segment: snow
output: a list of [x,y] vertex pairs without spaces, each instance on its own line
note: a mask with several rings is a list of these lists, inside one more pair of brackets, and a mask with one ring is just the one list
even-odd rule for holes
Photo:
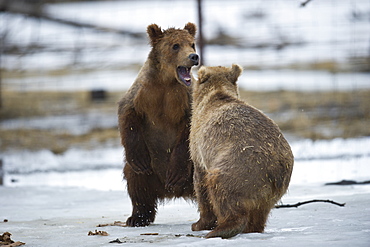
[[[265,232],[261,234],[241,234],[228,240],[203,238],[208,231],[192,232],[190,228],[192,223],[198,219],[198,213],[195,205],[189,202],[178,200],[159,206],[158,215],[154,224],[144,228],[124,228],[116,226],[95,227],[99,224],[108,224],[118,220],[123,221],[129,216],[131,208],[127,193],[123,191],[105,191],[68,187],[29,186],[25,187],[0,187],[1,203],[0,219],[8,219],[8,223],[0,223],[0,232],[10,231],[14,240],[26,242],[28,246],[121,246],[109,242],[118,238],[121,242],[136,244],[136,246],[145,246],[150,243],[154,246],[223,246],[227,245],[240,246],[250,245],[255,246],[298,246],[331,246],[367,246],[370,242],[370,185],[336,186],[325,186],[321,184],[311,183],[312,184],[291,185],[288,194],[283,197],[283,202],[290,204],[305,200],[318,199],[329,199],[342,203],[346,203],[345,207],[340,207],[330,204],[318,203],[305,205],[298,208],[272,209]],[[110,236],[87,236],[88,232],[96,229],[108,232]],[[142,233],[159,233],[154,236],[143,236]]]
[[[284,90],[301,91],[329,91],[333,90],[342,91],[348,91],[366,89],[370,88],[370,73],[337,73],[333,74],[325,71],[296,71],[290,70],[276,71],[272,70],[254,71],[245,70],[238,81],[239,86],[245,90],[258,91]],[[135,79],[137,75],[137,71],[125,70],[119,71],[99,71],[86,74],[72,74],[61,76],[54,78],[46,77],[41,74],[38,76],[23,78],[10,78],[6,80],[7,85],[7,89],[18,91],[50,91],[54,90],[63,91],[79,91],[102,88],[109,91],[127,90]],[[224,66],[231,66],[231,62]],[[107,80],[108,76],[111,79]]]
[[[343,207],[325,203],[308,204],[297,208],[273,209],[264,234],[241,234],[228,240],[216,239],[203,239],[208,231],[192,232],[191,226],[198,218],[196,204],[180,199],[164,203],[159,206],[155,223],[145,228],[123,228],[118,226],[96,227],[96,225],[112,223],[116,221],[125,221],[131,211],[131,203],[126,190],[125,182],[122,178],[122,149],[118,147],[101,147],[94,150],[70,149],[65,154],[56,155],[46,150],[34,152],[6,152],[0,155],[4,163],[4,186],[0,188],[0,220],[7,219],[7,223],[0,222],[0,232],[11,231],[13,240],[26,242],[30,246],[121,246],[110,242],[118,238],[122,242],[145,246],[150,243],[154,246],[222,246],[231,244],[237,246],[251,245],[256,246],[299,246],[368,246],[370,242],[370,185],[324,186],[326,182],[336,182],[344,179],[362,182],[370,179],[370,137],[363,138],[322,140],[318,141],[306,140],[294,140],[290,142],[296,159],[289,191],[282,199],[282,203],[289,204],[315,199],[328,199],[347,204]],[[109,232],[110,236],[87,236],[88,232],[96,229]],[[139,235],[144,233],[158,233],[158,235]]]
[[56,115],[40,117],[26,118],[10,119],[4,120],[0,122],[0,128],[7,130],[16,129],[34,129],[53,130],[57,130],[61,133],[68,133],[76,135],[81,135],[89,132],[95,128],[112,128],[117,127],[117,115],[115,114],[93,111],[89,111],[91,112],[83,113],[64,115]]
[[[94,149],[85,149],[76,147],[72,147],[62,154],[54,154],[49,150],[27,151],[11,150],[1,153],[0,156],[4,163],[3,167],[5,174],[4,182],[6,186],[45,186],[50,185],[79,186],[97,189],[100,187],[115,190],[119,190],[123,188],[120,183],[122,179],[121,174],[124,155],[123,150],[119,145],[112,144],[105,147],[98,147]],[[295,157],[295,165],[294,172],[291,183],[297,184],[335,182],[343,179],[366,180],[370,180],[370,137],[361,137],[363,138],[343,139],[339,138],[331,140],[320,140],[314,141],[307,139],[290,141],[293,153]],[[319,176],[316,171],[320,171]],[[49,176],[50,179],[44,179]],[[43,179],[39,179],[41,175]],[[99,184],[96,180],[100,180]]]
[[[297,208],[273,209],[264,234],[241,234],[228,240],[203,238],[208,231],[191,232],[191,224],[198,219],[197,206],[193,203],[180,199],[164,203],[159,206],[155,223],[145,228],[124,228],[116,226],[97,228],[98,224],[125,221],[131,212],[131,204],[122,175],[123,149],[117,144],[113,143],[91,149],[72,147],[62,154],[55,154],[48,150],[28,151],[10,150],[0,153],[3,164],[3,178],[4,186],[0,186],[0,233],[7,231],[12,232],[12,240],[25,242],[29,246],[123,246],[109,242],[118,238],[122,242],[139,246],[221,246],[229,245],[240,246],[370,246],[370,185],[325,186],[324,183],[345,180],[365,181],[370,179],[370,137],[324,140],[289,140],[295,157],[295,165],[288,193],[282,199],[282,203],[290,204],[313,199],[328,199],[347,204],[343,207],[321,203],[308,204]],[[205,0],[204,30],[206,38],[213,38],[222,30],[242,41],[243,47],[207,46],[205,60],[208,65],[229,65],[236,62],[243,66],[260,65],[266,67],[282,64],[331,60],[342,62],[352,57],[368,55],[370,35],[368,17],[370,2],[366,0],[336,1],[312,1],[304,8],[298,8],[300,1],[275,0],[271,1],[217,1]],[[150,48],[147,43],[112,34],[100,34],[82,29],[77,30],[66,26],[0,12],[0,33],[5,34],[10,44],[32,45],[36,42],[46,47],[45,51],[22,55],[3,55],[1,66],[6,69],[41,72],[29,77],[15,76],[3,79],[2,84],[4,90],[24,91],[31,90],[87,90],[91,89],[128,90],[138,71],[118,69],[122,66],[144,63]],[[59,17],[137,32],[144,32],[148,24],[156,23],[165,28],[172,26],[181,27],[189,21],[196,22],[196,1],[128,1],[54,4],[47,6],[47,11]],[[370,88],[369,73],[335,73],[311,71],[275,70],[245,71],[239,82],[240,87],[249,90],[293,90],[312,91],[341,90],[350,91]],[[80,116],[49,117],[0,121],[0,129],[31,128],[56,129],[78,135],[89,132],[94,127],[108,128],[116,125],[116,119],[109,116],[102,116],[98,121],[94,112]],[[291,41],[302,45],[293,45],[279,51],[273,48],[253,49],[249,47],[259,43],[277,43],[282,41]],[[71,73],[54,76],[45,75],[45,71],[52,69],[71,69]],[[109,232],[109,236],[87,236],[88,232],[96,229]],[[265,18],[250,17],[256,13],[263,13]],[[81,74],[80,69],[87,69],[91,72]],[[143,233],[158,233],[158,235],[139,235]]]
[[[299,8],[300,1],[271,0],[267,1],[216,1],[206,0],[203,7],[204,13],[204,36],[209,39],[215,38],[221,30],[238,39],[241,47],[227,46],[206,46],[204,60],[207,65],[219,65],[230,66],[233,62],[245,66],[258,66],[267,68],[280,65],[332,61],[351,65],[351,59],[368,56],[370,34],[368,21],[370,8],[369,0],[321,1],[312,1],[304,8]],[[3,88],[11,90],[86,90],[98,88],[109,90],[124,90],[129,88],[138,71],[120,68],[134,64],[142,64],[145,60],[150,48],[146,40],[137,40],[113,34],[99,33],[81,28],[77,29],[62,25],[6,13],[0,13],[0,33],[4,33],[9,44],[28,46],[39,44],[46,48],[41,52],[33,52],[21,55],[13,54],[3,54],[1,67],[21,71],[37,71],[38,75],[31,77],[18,76],[4,79]],[[57,17],[93,24],[121,29],[144,34],[148,24],[155,23],[164,28],[173,27],[183,27],[188,21],[197,23],[196,2],[183,0],[171,1],[112,1],[67,3],[47,5],[46,11]],[[273,90],[277,89],[298,90],[359,90],[370,87],[369,73],[330,73],[311,71],[265,71],[250,71],[245,80],[241,80],[241,87],[251,90]],[[45,72],[51,69],[66,69],[73,72],[66,75],[50,76]],[[276,45],[289,42],[293,44],[281,49],[276,49]],[[255,50],[254,46],[263,44],[268,47]],[[80,69],[88,69],[92,72],[81,74]]]

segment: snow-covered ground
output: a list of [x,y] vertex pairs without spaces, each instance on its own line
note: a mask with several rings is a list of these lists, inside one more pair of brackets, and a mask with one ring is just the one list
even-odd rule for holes
[[[289,64],[324,62],[344,63],[349,69],[356,64],[351,59],[369,56],[370,24],[370,2],[366,0],[346,0],[312,1],[304,8],[299,7],[300,1],[271,0],[263,1],[258,0],[246,1],[233,0],[227,1],[205,0],[203,8],[204,14],[204,34],[207,39],[214,39],[222,32],[237,39],[238,46],[227,46],[211,45],[206,47],[203,59],[207,65],[219,65],[230,66],[233,62],[245,66],[256,66],[260,68],[267,68]],[[85,90],[99,88],[110,90],[120,90],[129,88],[138,71],[119,69],[125,66],[141,64],[145,61],[150,48],[146,40],[139,40],[108,33],[99,33],[89,30],[72,28],[68,26],[7,13],[0,13],[0,31],[6,38],[6,44],[30,47],[38,45],[45,48],[40,51],[23,54],[6,54],[2,56],[1,67],[16,71],[13,75],[3,80],[3,88],[13,90]],[[163,0],[159,1],[111,1],[52,4],[46,7],[46,12],[57,17],[145,34],[147,24],[156,23],[164,28],[175,26],[180,28],[190,21],[197,23],[196,1],[177,0],[175,1]],[[248,75],[240,83],[241,87],[252,90],[271,90],[278,89],[301,90],[352,90],[370,87],[370,73],[332,73],[309,71],[303,72],[287,70],[271,71],[258,71],[247,71]],[[49,76],[47,70],[69,70],[66,74],[60,73],[56,76]],[[22,75],[28,71],[34,72],[30,78]],[[90,69],[83,73],[80,69]],[[276,48],[280,45],[287,45],[282,48]]]
[[[2,155],[5,165],[5,186],[0,187],[0,219],[9,221],[0,223],[0,232],[11,231],[14,240],[26,242],[30,246],[121,246],[109,242],[118,238],[121,242],[143,246],[150,244],[154,246],[223,246],[231,244],[237,246],[298,246],[348,246],[370,246],[370,185],[324,186],[325,182],[335,182],[343,179],[361,181],[370,180],[370,137],[346,140],[338,139],[327,141],[315,141],[306,140],[291,142],[296,161],[289,191],[282,199],[282,203],[289,204],[315,199],[330,199],[347,205],[341,207],[324,203],[307,204],[298,208],[274,209],[271,214],[264,234],[242,234],[228,240],[202,238],[207,231],[191,232],[191,224],[197,220],[198,215],[196,205],[182,200],[176,200],[159,206],[158,216],[154,224],[144,228],[125,228],[117,226],[108,226],[100,229],[95,225],[124,221],[131,213],[131,205],[121,173],[122,153],[121,148],[109,148],[97,150],[71,150],[62,155],[55,155],[47,151],[16,153],[7,153]],[[87,232],[96,230],[106,230],[110,236],[87,236]],[[156,233],[159,235],[140,235],[144,233]]]
[[[336,182],[344,179],[359,181],[370,180],[370,137],[311,141],[313,140],[289,139],[296,159],[289,192],[283,197],[282,202],[288,204],[314,199],[328,199],[347,204],[345,208],[323,203],[308,204],[297,208],[273,209],[264,234],[242,234],[228,240],[202,238],[207,232],[191,232],[191,225],[198,217],[196,205],[182,200],[172,201],[159,206],[158,216],[154,224],[144,228],[124,228],[116,226],[97,228],[98,224],[125,221],[131,212],[131,205],[122,176],[123,150],[115,143],[90,149],[73,147],[61,154],[55,154],[48,150],[30,151],[10,150],[0,153],[3,164],[3,174],[4,186],[0,186],[0,233],[7,231],[12,233],[12,239],[25,242],[29,246],[123,246],[109,241],[118,239],[126,244],[161,246],[223,246],[227,245],[244,246],[370,246],[370,185],[324,186],[326,182]],[[242,47],[208,46],[204,60],[210,65],[229,65],[236,62],[244,66],[257,65],[269,67],[274,65],[331,60],[342,62],[352,57],[368,55],[370,35],[369,25],[370,2],[366,0],[346,0],[312,1],[304,8],[298,8],[300,1],[271,0],[267,1],[206,1],[204,5],[205,36],[211,40],[222,30],[239,39]],[[117,67],[143,63],[150,49],[146,41],[137,41],[112,34],[100,34],[82,29],[78,30],[61,25],[0,12],[0,30],[14,44],[25,46],[37,43],[48,47],[42,52],[2,56],[1,67],[12,70],[40,72],[30,76],[14,75],[2,81],[4,90],[26,91],[31,90],[85,90],[99,88],[110,90],[126,90],[135,78],[137,71],[116,69]],[[59,4],[47,6],[47,11],[61,17],[143,33],[149,23],[156,23],[165,28],[172,26],[181,27],[189,21],[196,22],[196,1],[127,1]],[[265,70],[261,71],[245,71],[239,82],[240,87],[251,90],[359,90],[370,87],[370,75],[366,73],[334,73],[311,71],[284,71]],[[116,119],[110,116],[98,118],[92,113],[80,117],[72,116],[63,116],[63,125],[58,117],[10,120],[0,122],[1,129],[40,128],[65,130],[66,126],[73,126],[74,134],[83,134],[90,130],[92,121],[94,126],[108,128],[116,125]],[[249,47],[259,43],[277,43],[287,41],[298,43],[281,50],[273,48],[253,49]],[[51,77],[46,71],[52,69],[70,69],[71,63],[75,69],[66,74]],[[107,231],[110,236],[87,236],[88,232],[96,229]],[[83,75],[79,69],[92,69]],[[144,233],[158,233],[158,235],[139,235]]]
[[[321,1],[313,1],[304,8],[299,7],[300,1],[271,0],[263,1],[256,0],[247,2],[238,0],[224,1],[205,0],[203,4],[204,22],[204,36],[208,39],[214,38],[222,31],[229,35],[238,38],[241,48],[207,47],[206,59],[210,65],[228,64],[242,60],[243,65],[249,64],[286,63],[302,61],[330,59],[343,60],[351,56],[362,55],[367,55],[369,37],[369,18],[370,4],[367,0]],[[124,63],[136,62],[140,64],[146,58],[149,48],[146,42],[140,42],[112,34],[100,34],[82,29],[76,29],[53,23],[25,18],[17,15],[2,14],[1,17],[4,21],[3,31],[9,31],[7,39],[16,44],[29,45],[36,41],[48,47],[52,44],[54,48],[63,48],[80,49],[84,46],[92,48],[78,54],[79,58],[66,56],[54,57],[49,53],[35,54],[24,59],[24,64],[17,63],[17,57],[7,57],[5,66],[18,68],[23,65],[27,68],[40,68],[40,65],[52,67],[61,66],[63,62],[68,62],[72,59],[78,59],[77,63],[98,63],[105,65],[117,62]],[[148,24],[156,23],[164,28],[173,27],[183,27],[188,21],[197,23],[197,12],[196,1],[177,0],[175,1],[100,1],[92,4],[88,2],[59,4],[52,4],[47,7],[47,13],[57,17],[135,32],[144,33]],[[247,48],[251,45],[259,45],[280,44],[278,42],[303,43],[303,46],[292,46],[277,52],[273,48],[260,50]],[[112,47],[118,50],[107,49]]]
[[[61,154],[54,154],[50,150],[28,151],[10,150],[0,154],[0,158],[3,159],[3,168],[5,173],[4,182],[6,186],[14,187],[23,186],[74,186],[83,187],[88,189],[111,190],[121,190],[125,188],[122,183],[123,150],[120,146],[113,145],[106,147],[99,147],[89,150],[78,148],[72,148]],[[363,138],[323,140],[314,141],[307,139],[290,141],[295,159],[295,166],[291,182],[293,184],[319,183],[334,182],[344,179],[361,180],[370,180],[370,137],[363,137]]]
[[[370,185],[324,186],[325,182],[334,182],[346,179],[360,182],[370,180],[370,136],[365,138],[324,140],[319,141],[303,140],[290,141],[295,155],[295,164],[289,191],[281,200],[285,205],[313,199],[328,199],[347,204],[343,208],[330,204],[322,203],[308,204],[298,208],[274,209],[269,219],[265,234],[242,234],[228,240],[214,239],[207,240],[203,238],[207,231],[192,232],[190,227],[197,219],[198,215],[196,205],[182,200],[176,200],[159,206],[158,217],[153,225],[143,228],[123,228],[115,225],[97,229],[96,225],[126,220],[131,211],[131,205],[122,176],[122,149],[118,147],[109,147],[92,150],[72,149],[61,155],[56,155],[47,150],[34,152],[9,152],[1,154],[4,164],[4,186],[0,188],[0,219],[8,219],[7,223],[0,222],[0,232],[10,231],[13,235],[13,239],[25,242],[30,246],[119,246],[108,242],[118,238],[123,242],[145,247],[149,242],[154,246],[224,246],[229,243],[239,247],[248,244],[255,246],[298,246],[343,246],[370,246]],[[108,231],[109,236],[87,236],[87,232],[96,230]],[[158,235],[139,235],[144,233],[158,233]]]
[[[330,91],[334,90],[341,91],[352,91],[370,88],[370,73],[338,73],[334,74],[323,71],[296,71],[292,70],[278,71],[273,70],[255,71],[251,71],[245,70],[239,79],[238,84],[242,89],[256,91],[282,90],[303,91]],[[53,77],[46,77],[42,74],[38,76],[23,78],[12,78],[6,79],[6,88],[9,90],[22,91],[51,91],[55,90],[62,91],[81,91],[93,89],[104,89],[110,91],[126,90],[131,86],[137,75],[137,71],[125,70],[120,71],[113,71],[97,72],[85,74],[71,74],[63,76]],[[224,65],[231,66],[231,63]]]
[[[296,185],[292,184],[289,193],[283,198],[283,202],[291,204],[296,202],[314,199],[330,199],[342,203],[346,203],[345,207],[340,207],[330,204],[322,203],[308,204],[297,208],[273,209],[264,234],[242,234],[228,240],[202,238],[208,231],[191,232],[191,224],[199,218],[195,204],[179,200],[160,206],[157,218],[154,224],[144,228],[125,228],[117,226],[95,227],[99,224],[106,224],[125,220],[131,212],[130,202],[125,191],[103,191],[63,187],[55,188],[42,186],[34,187],[0,187],[0,215],[1,219],[8,219],[7,223],[0,222],[0,232],[8,231],[13,234],[12,238],[17,241],[23,241],[29,246],[125,246],[129,244],[136,246],[195,246],[224,246],[228,245],[239,246],[322,246],[348,247],[346,246],[368,247],[370,242],[370,185],[340,186],[324,186],[320,184],[312,184]],[[109,236],[88,236],[88,231],[101,230],[108,232]],[[125,244],[116,244],[108,242],[118,239]],[[147,236],[143,233],[158,233],[158,235]]]

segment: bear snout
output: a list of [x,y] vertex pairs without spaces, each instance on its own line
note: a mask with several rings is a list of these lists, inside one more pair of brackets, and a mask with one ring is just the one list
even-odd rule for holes
[[189,55],[188,58],[192,61],[193,65],[197,66],[199,63],[199,55],[195,53],[193,53]]

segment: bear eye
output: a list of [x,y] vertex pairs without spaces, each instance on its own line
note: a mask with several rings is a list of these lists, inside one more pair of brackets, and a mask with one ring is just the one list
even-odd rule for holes
[[191,46],[195,51],[195,45],[194,42]]
[[177,50],[181,47],[180,46],[179,44],[175,44],[175,46],[174,44],[172,48],[174,49],[172,50]]

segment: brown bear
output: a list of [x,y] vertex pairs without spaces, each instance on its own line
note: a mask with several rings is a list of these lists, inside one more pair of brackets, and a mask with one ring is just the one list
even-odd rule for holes
[[233,65],[232,68],[218,67],[202,67],[198,72],[198,79],[193,88],[192,118],[190,136],[190,147],[191,157],[194,163],[194,187],[199,205],[200,220],[192,225],[192,230],[214,230],[207,234],[206,238],[216,237],[229,238],[241,233],[263,232],[270,211],[286,191],[289,184],[293,166],[293,155],[289,145],[276,124],[262,112],[238,98],[238,90],[236,82],[243,69],[237,65]]
[[183,29],[170,28],[163,31],[157,24],[148,25],[147,30],[152,48],[147,59],[132,86],[120,101],[118,110],[119,126],[121,141],[125,151],[125,157],[124,176],[127,181],[127,189],[133,206],[132,214],[126,221],[127,226],[145,226],[154,221],[158,202],[166,198],[175,198],[179,197],[188,198],[194,197],[193,182],[193,164],[190,159],[189,146],[190,117],[191,113],[191,87],[192,80],[191,67],[199,64],[199,58],[195,51],[195,42],[196,26],[192,23],[187,23]]

